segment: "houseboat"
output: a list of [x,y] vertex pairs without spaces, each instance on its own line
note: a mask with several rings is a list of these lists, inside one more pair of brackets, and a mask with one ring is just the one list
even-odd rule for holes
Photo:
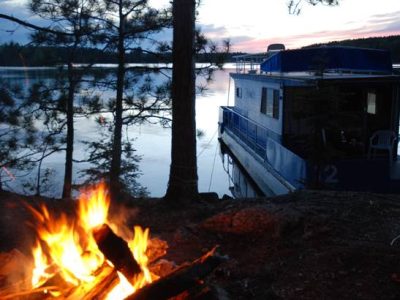
[[393,71],[390,53],[384,50],[368,49],[348,47],[324,47],[289,50],[278,49],[263,55],[244,55],[237,57],[236,72],[229,74],[234,82],[234,106],[220,107],[219,128],[220,142],[243,167],[262,191],[266,194],[284,194],[298,189],[313,188],[383,192],[400,192],[400,163],[397,159],[398,148],[400,96],[400,76]]

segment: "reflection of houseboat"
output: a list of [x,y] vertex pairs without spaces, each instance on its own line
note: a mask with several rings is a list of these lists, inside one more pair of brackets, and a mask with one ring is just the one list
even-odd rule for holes
[[399,133],[400,76],[393,74],[391,56],[387,51],[344,47],[322,47],[316,48],[282,51],[270,55],[256,67],[252,56],[241,56],[235,73],[230,74],[235,84],[235,107],[221,107],[220,116],[220,139],[240,162],[261,189],[271,190],[277,195],[300,188],[311,187],[388,192],[400,191],[400,166],[397,161],[397,137]]
[[221,143],[220,151],[223,165],[223,167],[228,176],[229,184],[229,189],[231,193],[234,198],[252,198],[270,196],[275,195],[270,189],[268,194],[264,193],[267,191],[264,186],[264,191],[260,189],[255,181],[251,177],[248,173],[237,160],[236,158],[225,145]]

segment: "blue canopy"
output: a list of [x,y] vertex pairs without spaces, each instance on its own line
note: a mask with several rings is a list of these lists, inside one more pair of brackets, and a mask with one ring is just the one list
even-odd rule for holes
[[392,73],[392,64],[390,52],[385,50],[381,50],[349,47],[333,46],[323,46],[323,47],[293,50],[281,51],[270,57],[263,62],[260,67],[262,71],[269,72],[296,72],[322,70],[337,70],[360,71],[381,72],[388,73]]

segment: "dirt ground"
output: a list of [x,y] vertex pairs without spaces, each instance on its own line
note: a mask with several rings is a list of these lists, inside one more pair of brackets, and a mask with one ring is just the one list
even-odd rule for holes
[[[193,260],[216,245],[220,254],[226,255],[228,259],[207,279],[209,284],[219,291],[219,299],[400,299],[400,239],[394,240],[400,233],[400,195],[391,195],[345,192],[304,191],[272,198],[248,199],[210,200],[187,207],[169,205],[160,199],[128,199],[112,203],[111,218],[131,227],[137,225],[150,228],[152,235],[167,241],[169,247],[166,259],[180,263]],[[5,253],[15,248],[26,254],[34,239],[33,231],[27,224],[31,215],[23,208],[22,200],[33,203],[44,201],[57,211],[73,211],[73,202],[60,200],[28,198],[8,193],[0,193],[0,252]]]

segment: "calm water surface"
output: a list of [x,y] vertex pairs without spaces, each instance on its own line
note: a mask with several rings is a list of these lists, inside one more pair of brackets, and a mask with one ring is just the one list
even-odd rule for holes
[[[225,194],[232,195],[229,188],[232,184],[226,163],[222,158],[218,141],[218,124],[219,106],[228,104],[228,87],[233,88],[229,83],[229,68],[222,71],[216,71],[213,82],[209,84],[207,91],[197,96],[196,105],[196,114],[197,128],[205,134],[197,139],[199,192],[217,192],[221,197]],[[142,159],[139,165],[142,174],[137,181],[147,188],[151,196],[158,197],[163,196],[167,186],[170,162],[170,148],[171,144],[170,129],[156,125],[144,124],[131,126],[128,133],[130,137],[136,138],[134,145]],[[40,80],[51,81],[54,70],[46,68],[0,68],[0,77],[4,80],[21,84],[26,88]],[[74,158],[79,160],[85,158],[85,149],[81,141],[95,140],[99,138],[98,129],[93,119],[80,118],[75,121],[75,147]],[[55,173],[51,180],[51,185],[44,194],[54,197],[59,197],[61,193],[65,153],[59,153],[46,158],[42,169],[49,168]],[[22,182],[29,180],[33,182],[37,173],[33,172],[29,177],[21,178],[9,183],[9,188],[15,191],[22,192]],[[78,171],[86,167],[86,164],[75,164],[74,182],[80,182]],[[103,97],[113,96],[113,92],[103,93]],[[231,91],[229,98],[232,105],[233,95]]]

